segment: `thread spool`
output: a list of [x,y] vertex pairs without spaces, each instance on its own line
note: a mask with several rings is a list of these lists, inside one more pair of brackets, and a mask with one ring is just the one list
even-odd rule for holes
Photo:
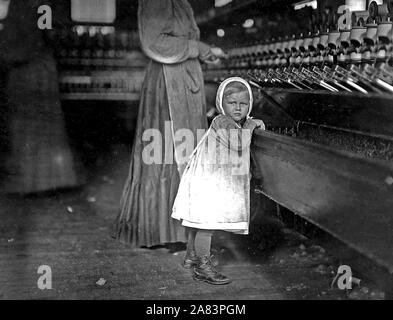
[[262,44],[258,44],[256,47],[256,53],[258,54],[262,54],[263,50],[263,45]]
[[389,40],[390,39],[391,42],[393,42],[393,29],[391,29],[388,34],[387,36]]
[[267,55],[265,54],[268,54],[268,46],[270,46],[266,43],[262,46],[263,54]]
[[298,50],[299,50],[301,46],[302,46],[304,41],[303,34],[302,34],[296,39],[295,44],[295,49]]
[[363,39],[366,34],[367,30],[367,28],[362,26],[356,26],[352,28],[350,32],[350,40],[353,45],[358,46],[363,42]]
[[328,23],[328,27],[333,29],[333,28],[337,27],[339,16],[340,15],[336,12],[330,12],[329,15]]
[[369,45],[375,45],[375,44],[377,40],[377,24],[373,23],[371,23],[366,25],[367,30],[365,35],[364,38],[365,43]]
[[321,51],[322,50],[326,48],[328,44],[329,35],[328,33],[324,33],[320,35],[320,41],[318,45],[318,47]]
[[317,49],[319,44],[320,44],[321,38],[319,35],[312,37],[312,42],[309,46],[310,51],[311,50],[315,50]]
[[278,43],[277,41],[274,47],[274,51],[277,53],[282,53],[282,50],[283,42],[279,41]]
[[312,43],[313,42],[313,38],[310,36],[306,36],[308,37],[304,38],[302,43],[299,47],[302,51],[306,51],[304,50],[309,49],[309,47]]
[[269,45],[268,48],[268,50],[270,54],[274,54],[275,52],[275,47],[276,43],[273,38],[272,41]]
[[[284,44],[280,41],[276,43],[275,48],[275,52],[279,54],[283,53],[282,52],[282,44]],[[280,55],[277,55],[274,61],[274,63],[276,66],[280,65],[281,62]]]
[[392,29],[392,22],[388,21],[384,22],[382,22],[378,24],[377,31],[377,36],[379,41],[383,43],[389,43],[389,39],[388,34]]
[[388,8],[388,3],[384,3],[380,5],[379,5],[374,1],[373,1],[369,4],[369,8],[368,9],[370,17],[375,20],[377,17],[381,17],[386,16],[389,14],[389,8],[393,8],[392,7],[392,1],[389,1],[390,4]]
[[294,36],[293,36],[289,42],[289,47],[291,51],[295,51],[296,50],[295,43],[296,45],[296,40]]
[[352,22],[352,26],[364,26],[369,17],[369,11],[354,11],[356,12],[352,12],[351,18]]
[[289,43],[289,41],[287,40],[283,42],[282,45],[282,51],[285,52],[290,52]]
[[349,45],[350,39],[351,30],[342,30],[340,33],[339,41],[342,46],[344,46],[344,47]]
[[337,48],[339,46],[340,32],[336,30],[334,31],[329,32],[328,37],[328,46],[331,48]]

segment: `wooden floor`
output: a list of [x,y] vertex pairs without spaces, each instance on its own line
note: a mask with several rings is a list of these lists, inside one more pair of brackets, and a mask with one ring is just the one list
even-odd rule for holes
[[[110,226],[117,213],[119,200],[128,169],[129,149],[121,146],[114,149],[108,160],[103,160],[88,185],[81,189],[33,197],[3,196],[0,201],[0,299],[219,299],[383,299],[383,293],[371,284],[364,283],[350,291],[343,291],[330,285],[338,268],[333,258],[322,248],[314,245],[311,241],[288,229],[281,230],[286,238],[271,251],[249,249],[247,237],[220,233],[214,237],[214,250],[220,262],[219,269],[233,280],[231,284],[224,286],[214,286],[194,281],[189,270],[183,269],[180,264],[184,253],[183,245],[176,248],[134,249],[111,238]],[[37,281],[40,276],[37,272],[40,265],[49,265],[52,271],[52,290],[40,290],[37,286]],[[98,286],[97,281],[105,278],[105,284]]]

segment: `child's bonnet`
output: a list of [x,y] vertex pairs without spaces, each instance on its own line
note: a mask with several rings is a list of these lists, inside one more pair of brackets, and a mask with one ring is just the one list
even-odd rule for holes
[[225,111],[223,107],[223,99],[225,90],[229,84],[235,82],[239,82],[243,84],[246,88],[249,94],[250,101],[249,102],[249,108],[246,119],[250,118],[250,114],[252,110],[253,106],[253,99],[252,90],[250,86],[247,81],[240,77],[231,77],[226,79],[222,82],[218,88],[216,96],[216,107],[217,109],[220,113],[225,115]]

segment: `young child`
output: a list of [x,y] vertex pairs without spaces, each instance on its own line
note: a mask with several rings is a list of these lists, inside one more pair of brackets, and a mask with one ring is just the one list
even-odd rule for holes
[[194,267],[194,279],[212,284],[226,284],[231,281],[225,276],[217,272],[211,258],[210,250],[212,236],[215,230],[223,230],[240,234],[248,234],[250,211],[249,205],[250,197],[250,145],[253,130],[258,127],[265,130],[264,122],[250,118],[253,100],[251,88],[244,79],[237,77],[231,77],[222,82],[218,89],[216,99],[216,107],[221,114],[214,118],[209,129],[200,141],[191,155],[186,168],[182,176],[177,195],[173,206],[172,217],[182,221],[182,225],[187,227],[188,235],[187,249],[183,264],[185,268]]

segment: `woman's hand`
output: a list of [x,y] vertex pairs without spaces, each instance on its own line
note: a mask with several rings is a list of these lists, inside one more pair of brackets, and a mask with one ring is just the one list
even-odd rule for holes
[[214,56],[211,56],[210,58],[203,61],[205,63],[211,65],[216,65],[220,63],[221,61],[220,59]]
[[213,47],[211,48],[210,49],[210,53],[209,58],[204,61],[205,63],[210,64],[216,65],[220,63],[221,61],[221,59],[226,59],[228,58],[228,54],[225,53],[221,48],[217,47]]
[[212,65],[216,65],[220,63],[222,58],[223,59],[227,59],[229,55],[225,53],[221,48],[215,47],[209,47],[205,44],[204,43],[200,43],[200,51],[202,52],[199,57],[204,63]]
[[211,47],[210,50],[213,56],[214,56],[219,59],[226,59],[228,58],[228,54],[225,53],[221,48],[217,47]]

